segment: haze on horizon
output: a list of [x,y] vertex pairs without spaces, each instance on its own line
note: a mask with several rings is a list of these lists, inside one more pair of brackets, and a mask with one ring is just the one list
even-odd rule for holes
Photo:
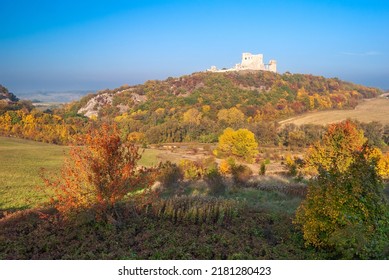
[[59,91],[64,90],[83,90],[113,88],[126,84],[137,84],[152,79],[164,79],[170,76],[178,76],[205,70],[214,64],[220,67],[231,67],[240,61],[242,52],[263,53],[265,61],[276,58],[278,72],[306,73],[331,77],[366,85],[389,89],[389,2],[374,0],[336,1],[326,0],[310,1],[219,1],[215,0],[201,1],[73,1],[39,1],[5,0],[2,4],[2,16],[0,20],[0,83],[14,93],[41,90]]

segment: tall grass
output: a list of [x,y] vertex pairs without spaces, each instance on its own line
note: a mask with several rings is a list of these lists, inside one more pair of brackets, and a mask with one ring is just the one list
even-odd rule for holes
[[155,216],[172,220],[174,222],[188,222],[197,224],[206,223],[218,223],[218,224],[229,221],[238,215],[240,207],[239,203],[235,200],[231,199],[224,199],[212,197],[192,196],[181,196],[167,199],[163,199],[153,202],[148,211],[150,213]]

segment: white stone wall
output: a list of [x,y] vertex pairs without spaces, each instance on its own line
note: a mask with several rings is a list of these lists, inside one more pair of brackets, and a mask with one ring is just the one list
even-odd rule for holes
[[268,65],[268,71],[277,72],[277,65],[276,60],[270,60],[269,64]]
[[242,56],[242,60],[240,66],[241,69],[260,70],[265,70],[265,67],[263,61],[263,55],[261,54],[254,55],[250,53],[243,53]]
[[266,71],[277,72],[276,61],[277,60],[270,60],[269,64],[264,64],[263,61],[263,54],[258,54],[254,55],[250,53],[243,53],[242,56],[242,60],[240,64],[236,64],[235,67],[227,69],[223,69],[221,70],[216,68],[216,66],[213,66],[209,69],[206,71],[215,72],[226,72],[231,71],[252,70],[262,70]]

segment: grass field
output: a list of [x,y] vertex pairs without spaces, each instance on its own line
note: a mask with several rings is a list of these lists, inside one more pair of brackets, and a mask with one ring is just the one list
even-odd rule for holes
[[376,99],[365,100],[360,104],[353,110],[333,110],[316,112],[304,114],[302,115],[278,122],[282,125],[286,124],[291,123],[298,125],[307,124],[309,123],[314,124],[326,125],[326,124],[339,122],[347,119],[348,118],[352,119],[356,119],[362,122],[380,121],[383,124],[389,124],[389,119],[388,115],[389,111],[389,99],[385,98],[374,98]]
[[[139,165],[146,166],[148,167],[157,165],[160,162],[159,155],[163,152],[155,149],[144,149],[144,152],[142,153],[142,157],[139,162]],[[140,151],[142,151],[141,149]]]
[[[33,207],[46,200],[45,195],[37,190],[36,186],[43,184],[39,174],[42,168],[52,172],[59,171],[63,163],[65,156],[69,149],[69,147],[55,145],[26,140],[13,138],[0,137],[0,210],[14,209],[21,209]],[[139,164],[146,166],[150,166],[157,165],[159,161],[158,155],[162,152],[154,149],[145,149]]]
[[65,154],[68,149],[67,147],[48,144],[25,140],[10,138],[0,137],[0,209],[16,209],[32,207],[45,200],[45,196],[41,193],[37,191],[36,186],[43,184],[39,174],[42,167],[50,171],[59,170],[65,157]]

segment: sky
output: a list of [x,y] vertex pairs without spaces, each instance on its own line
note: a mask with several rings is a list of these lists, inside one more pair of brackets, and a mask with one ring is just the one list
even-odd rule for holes
[[96,90],[143,83],[147,80],[164,79],[203,71],[213,65],[219,68],[231,67],[240,62],[242,52],[263,53],[265,62],[271,59],[277,60],[278,72],[302,73],[332,77],[365,85],[389,89],[389,1],[330,0],[298,1],[265,0],[249,1],[208,0],[204,1],[135,1],[109,0],[105,1],[91,0],[43,1],[1,0],[0,33],[0,83],[16,94],[20,92],[78,90]]

